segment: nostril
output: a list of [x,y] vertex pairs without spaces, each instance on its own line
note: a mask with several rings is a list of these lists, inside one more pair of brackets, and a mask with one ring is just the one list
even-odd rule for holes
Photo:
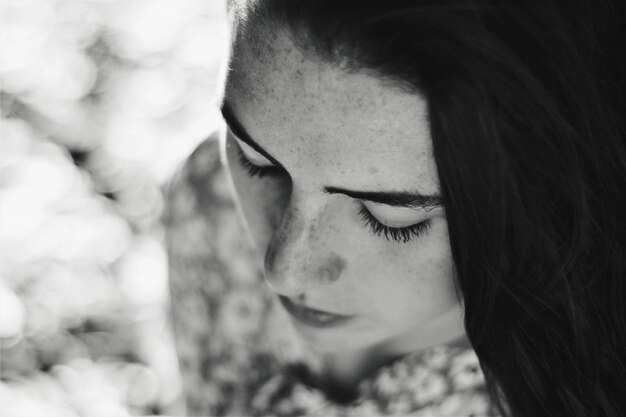
[[325,263],[318,268],[317,273],[320,281],[327,283],[332,283],[338,279],[345,268],[346,264],[344,259],[337,255],[333,254]]

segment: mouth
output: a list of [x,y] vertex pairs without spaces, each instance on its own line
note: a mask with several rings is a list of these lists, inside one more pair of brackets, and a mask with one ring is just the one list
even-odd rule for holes
[[337,314],[309,308],[293,303],[289,298],[279,295],[279,298],[282,304],[289,314],[299,321],[312,327],[319,328],[323,328],[336,327],[341,325],[352,319],[354,316],[339,315]]

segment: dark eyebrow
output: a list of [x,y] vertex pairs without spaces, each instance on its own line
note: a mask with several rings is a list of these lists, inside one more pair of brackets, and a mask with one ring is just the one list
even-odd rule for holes
[[230,130],[237,136],[237,138],[244,142],[275,165],[281,167],[283,166],[273,157],[268,153],[257,143],[250,136],[234,114],[234,112],[230,104],[226,101],[224,101],[221,106],[220,110],[225,121]]
[[324,187],[324,191],[330,194],[343,194],[352,198],[382,204],[398,207],[415,208],[422,208],[427,211],[443,206],[443,199],[439,194],[430,195],[426,195],[401,192],[369,192],[355,191],[334,187]]

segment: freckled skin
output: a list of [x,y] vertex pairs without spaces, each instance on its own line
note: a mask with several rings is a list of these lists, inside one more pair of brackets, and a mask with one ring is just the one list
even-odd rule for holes
[[341,274],[346,266],[346,261],[342,258],[333,253],[330,258],[324,261],[320,267],[318,268],[317,275],[319,275],[320,279],[327,283],[331,283],[335,281],[340,278]]
[[361,202],[342,195],[331,195],[323,191],[326,185],[361,191],[406,191],[433,194],[440,191],[427,120],[427,105],[422,97],[391,86],[365,73],[347,73],[337,67],[322,62],[295,46],[287,35],[266,36],[253,26],[241,38],[231,57],[230,72],[224,93],[238,119],[253,139],[285,167],[284,177],[250,178],[238,162],[236,138],[229,131],[222,143],[241,212],[264,264],[266,281],[272,292],[294,298],[305,297],[306,304],[316,309],[356,316],[355,320],[341,328],[315,329],[294,321],[295,327],[312,348],[339,357],[346,355],[368,361],[372,356],[388,358],[464,337],[461,308],[454,289],[453,276],[454,272],[444,210],[415,211],[412,224],[429,219],[432,225],[427,233],[406,243],[390,241],[374,234],[359,216]]

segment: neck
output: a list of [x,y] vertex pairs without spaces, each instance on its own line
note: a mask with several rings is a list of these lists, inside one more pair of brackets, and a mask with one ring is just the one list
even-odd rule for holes
[[349,401],[356,396],[359,383],[366,378],[372,375],[379,369],[396,358],[375,352],[370,349],[361,350],[335,353],[329,353],[324,355],[324,367],[322,376],[322,380],[326,388],[328,394],[339,403]]
[[438,345],[447,345],[468,348],[472,348],[465,334],[448,340],[443,340],[438,343],[408,352],[388,350],[386,345],[377,346],[373,348],[367,349],[325,354],[324,359],[324,363],[323,380],[330,386],[345,395],[355,393],[360,382],[365,379],[374,375],[377,371],[395,361],[409,354],[416,353]]

